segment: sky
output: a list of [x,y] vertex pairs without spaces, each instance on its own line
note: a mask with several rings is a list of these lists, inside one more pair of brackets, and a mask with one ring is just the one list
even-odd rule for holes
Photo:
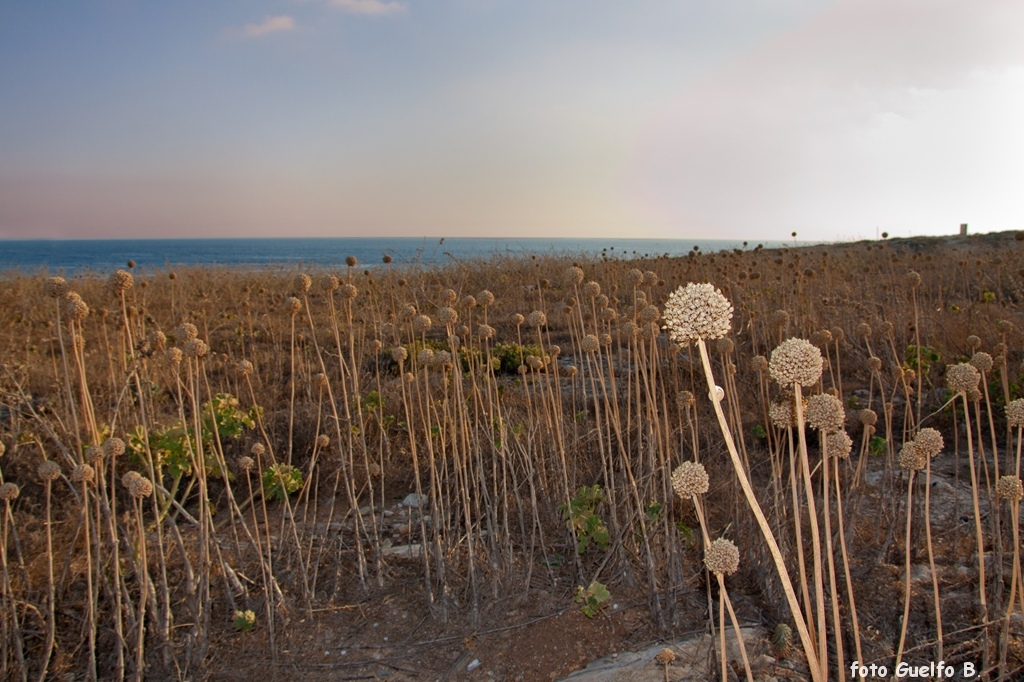
[[834,240],[955,233],[963,222],[975,233],[1024,228],[1024,3],[1019,0],[262,0],[81,0],[71,3],[3,0],[0,14],[0,238],[73,238],[325,236],[428,236],[656,238],[784,240]]

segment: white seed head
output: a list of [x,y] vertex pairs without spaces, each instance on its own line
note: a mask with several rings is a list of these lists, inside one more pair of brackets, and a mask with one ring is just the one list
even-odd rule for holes
[[704,561],[705,565],[710,572],[721,575],[729,575],[735,573],[739,566],[739,551],[735,544],[728,539],[720,538],[713,541],[705,551]]
[[1019,398],[1010,402],[1005,408],[1007,421],[1010,427],[1019,427],[1024,426],[1024,399]]
[[827,434],[841,430],[845,421],[845,412],[841,402],[838,398],[826,393],[811,396],[807,401],[807,407],[805,411],[805,417],[809,426]]
[[797,338],[791,338],[784,341],[772,351],[769,363],[769,371],[773,379],[785,386],[796,384],[807,387],[816,383],[821,377],[823,365],[823,361],[820,350],[806,340]]
[[969,363],[959,363],[955,365],[947,366],[946,375],[947,384],[950,389],[956,393],[969,393],[973,390],[977,390],[981,378],[978,369]]
[[928,427],[920,430],[916,435],[914,441],[924,456],[930,457],[934,457],[940,453],[944,446],[944,441],[940,432],[933,428]]
[[709,488],[709,478],[704,466],[698,462],[689,461],[681,463],[672,473],[671,482],[673,489],[680,499],[687,500],[694,496],[705,494]]
[[826,449],[828,456],[843,459],[847,459],[850,455],[853,444],[852,440],[845,430],[837,430],[839,431],[829,432],[826,436]]
[[1006,499],[1018,502],[1024,497],[1024,486],[1016,475],[1004,475],[999,478],[995,487],[996,495],[997,499]]
[[715,339],[723,337],[730,332],[733,307],[727,298],[715,287],[709,283],[695,283],[691,282],[684,287],[680,287],[670,295],[665,305],[663,315],[665,323],[664,328],[668,330],[670,337],[681,344],[686,344],[699,339]]
[[57,462],[50,460],[46,460],[41,463],[37,469],[37,473],[42,480],[48,482],[55,480],[61,476],[61,467]]

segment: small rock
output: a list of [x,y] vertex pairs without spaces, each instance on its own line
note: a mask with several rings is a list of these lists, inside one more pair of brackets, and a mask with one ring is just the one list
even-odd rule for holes
[[426,505],[428,499],[423,495],[418,495],[415,493],[411,493],[402,500],[402,506],[409,507],[419,508]]
[[467,672],[475,669],[480,666],[480,661],[477,659],[473,659],[467,666]]

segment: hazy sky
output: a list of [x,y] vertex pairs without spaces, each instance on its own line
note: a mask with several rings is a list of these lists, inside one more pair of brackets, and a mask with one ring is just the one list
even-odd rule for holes
[[794,229],[803,240],[952,233],[964,221],[976,232],[1024,228],[1024,3],[1019,0],[180,0],[84,0],[73,2],[2,0],[0,12],[0,237],[313,236],[556,236],[786,239]]

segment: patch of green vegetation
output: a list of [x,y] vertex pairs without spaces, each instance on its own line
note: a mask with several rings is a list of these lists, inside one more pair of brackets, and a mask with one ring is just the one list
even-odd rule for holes
[[584,614],[589,618],[593,618],[600,612],[603,607],[604,603],[610,599],[610,593],[605,585],[595,580],[590,585],[585,591],[582,586],[578,586],[575,601],[579,603]]
[[604,500],[604,493],[600,486],[596,484],[592,486],[583,486],[575,497],[571,499],[568,506],[564,504],[559,505],[559,510],[567,516],[568,524],[570,528],[574,529],[577,539],[577,553],[582,555],[592,543],[602,550],[607,550],[610,546],[610,534],[607,527],[595,512],[596,506]]

